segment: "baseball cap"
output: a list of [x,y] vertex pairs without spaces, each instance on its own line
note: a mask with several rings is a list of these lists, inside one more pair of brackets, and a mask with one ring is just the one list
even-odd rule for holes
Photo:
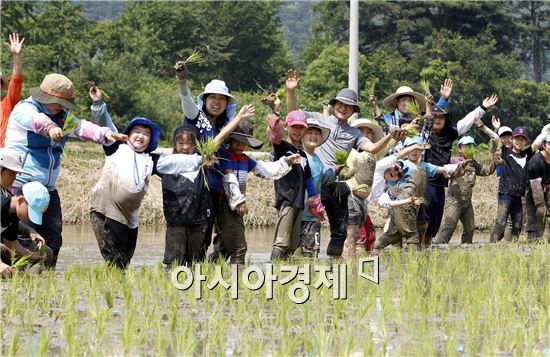
[[517,127],[513,130],[512,135],[512,137],[517,137],[522,136],[528,139],[527,131],[522,127]]
[[468,144],[476,145],[474,138],[470,136],[464,136],[458,141],[458,145],[470,145]]
[[18,173],[22,173],[28,175],[33,175],[28,171],[23,169],[24,164],[19,153],[15,151],[8,149],[4,148],[0,148],[0,168],[5,168],[13,171]]
[[289,126],[297,125],[301,125],[307,128],[307,117],[304,111],[300,110],[294,110],[290,112],[286,115],[285,122],[288,127]]
[[498,135],[499,137],[505,134],[512,134],[512,132],[513,132],[511,128],[507,126],[501,126],[498,131]]
[[421,137],[421,136],[418,135],[411,138],[406,138],[403,144],[406,148],[407,147],[417,144],[422,144],[424,143]]
[[38,182],[35,181],[24,184],[22,188],[23,195],[28,205],[28,213],[30,221],[33,223],[40,225],[42,224],[42,217],[43,213],[49,205],[50,197],[49,193],[45,186]]

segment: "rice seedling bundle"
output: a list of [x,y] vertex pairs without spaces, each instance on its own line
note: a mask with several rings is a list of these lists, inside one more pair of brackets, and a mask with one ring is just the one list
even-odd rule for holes
[[62,130],[63,136],[65,136],[71,133],[76,129],[78,125],[78,121],[74,115],[75,114],[70,113],[69,114],[65,120]]
[[334,153],[334,158],[338,165],[345,165],[349,154],[347,151],[343,150],[339,150]]
[[412,99],[405,102],[405,107],[409,115],[413,117],[414,118],[420,118],[422,113],[421,114],[420,104],[414,99]]

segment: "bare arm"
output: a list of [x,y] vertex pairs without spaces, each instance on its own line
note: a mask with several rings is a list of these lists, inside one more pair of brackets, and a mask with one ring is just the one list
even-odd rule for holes
[[22,75],[22,59],[21,55],[22,45],[25,39],[26,38],[19,39],[19,35],[17,33],[13,33],[9,35],[9,43],[5,44],[9,50],[12,54],[13,58],[13,66],[12,73],[18,75]]
[[288,112],[298,109],[298,106],[295,91],[299,83],[299,78],[297,72],[291,69],[287,73],[287,78],[285,83],[286,93],[286,103]]
[[216,143],[218,148],[223,142],[238,126],[242,120],[251,116],[255,114],[255,107],[250,104],[242,107],[237,116],[226,125],[214,139]]

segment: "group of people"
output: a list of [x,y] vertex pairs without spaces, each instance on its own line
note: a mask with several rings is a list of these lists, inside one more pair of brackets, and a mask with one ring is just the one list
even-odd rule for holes
[[[183,61],[174,66],[184,118],[172,135],[173,153],[156,153],[161,128],[150,118],[136,117],[120,132],[111,119],[100,89],[93,84],[90,88],[92,121],[80,119],[69,111],[76,109],[73,83],[62,74],[47,74],[39,87],[30,89],[30,96],[20,101],[22,77],[21,50],[23,41],[14,33],[7,45],[13,55],[13,71],[11,80],[2,74],[2,89],[8,88],[2,104],[0,164],[2,189],[2,260],[0,274],[10,274],[14,257],[27,257],[28,261],[54,269],[62,244],[62,213],[60,199],[56,186],[63,150],[69,137],[101,143],[105,153],[105,163],[99,180],[92,191],[90,219],[102,256],[112,266],[123,268],[129,265],[137,243],[139,208],[153,174],[162,178],[163,205],[166,227],[165,265],[190,264],[196,261],[224,259],[233,264],[244,264],[247,247],[243,217],[248,212],[246,191],[248,172],[274,181],[277,216],[271,259],[285,259],[297,252],[314,258],[320,251],[321,223],[327,219],[331,232],[326,254],[337,259],[398,244],[415,250],[449,242],[459,220],[463,224],[462,243],[472,243],[475,224],[471,199],[476,176],[500,175],[497,219],[491,234],[491,241],[501,241],[511,220],[511,240],[518,240],[525,212],[529,239],[537,240],[543,237],[547,208],[550,204],[550,126],[545,126],[530,147],[526,130],[520,126],[512,130],[492,116],[493,131],[483,124],[482,117],[499,100],[495,94],[484,101],[453,126],[449,106],[453,83],[448,79],[442,84],[437,104],[430,93],[419,93],[404,85],[382,101],[388,114],[382,114],[372,95],[373,118],[357,118],[360,111],[357,92],[344,88],[318,112],[300,111],[296,96],[299,80],[297,73],[290,69],[285,83],[287,115],[280,114],[281,101],[275,93],[261,100],[272,109],[267,118],[267,137],[272,149],[273,161],[254,160],[245,152],[263,147],[263,142],[254,137],[253,125],[246,119],[256,114],[253,105],[244,105],[237,111],[238,100],[230,92],[224,81],[215,79],[208,83],[195,102],[188,85],[188,69]],[[474,157],[476,143],[472,136],[465,135],[475,125],[491,139],[491,162],[479,163]],[[367,208],[368,202],[375,202],[388,210],[388,219],[377,239]],[[452,146],[458,139],[459,157],[451,158]]]

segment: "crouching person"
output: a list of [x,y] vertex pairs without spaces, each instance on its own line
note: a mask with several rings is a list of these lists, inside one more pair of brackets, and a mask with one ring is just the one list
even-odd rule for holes
[[12,273],[12,269],[11,265],[14,258],[20,259],[28,256],[28,263],[23,267],[29,267],[38,263],[51,267],[53,260],[53,253],[51,249],[45,245],[44,238],[37,233],[34,229],[27,226],[21,221],[29,221],[37,225],[42,225],[42,215],[49,203],[49,194],[47,189],[43,185],[38,182],[28,182],[22,188],[22,194],[18,194],[14,196],[2,194],[1,203],[1,250],[2,262],[0,262],[0,274],[4,275],[8,275]]

